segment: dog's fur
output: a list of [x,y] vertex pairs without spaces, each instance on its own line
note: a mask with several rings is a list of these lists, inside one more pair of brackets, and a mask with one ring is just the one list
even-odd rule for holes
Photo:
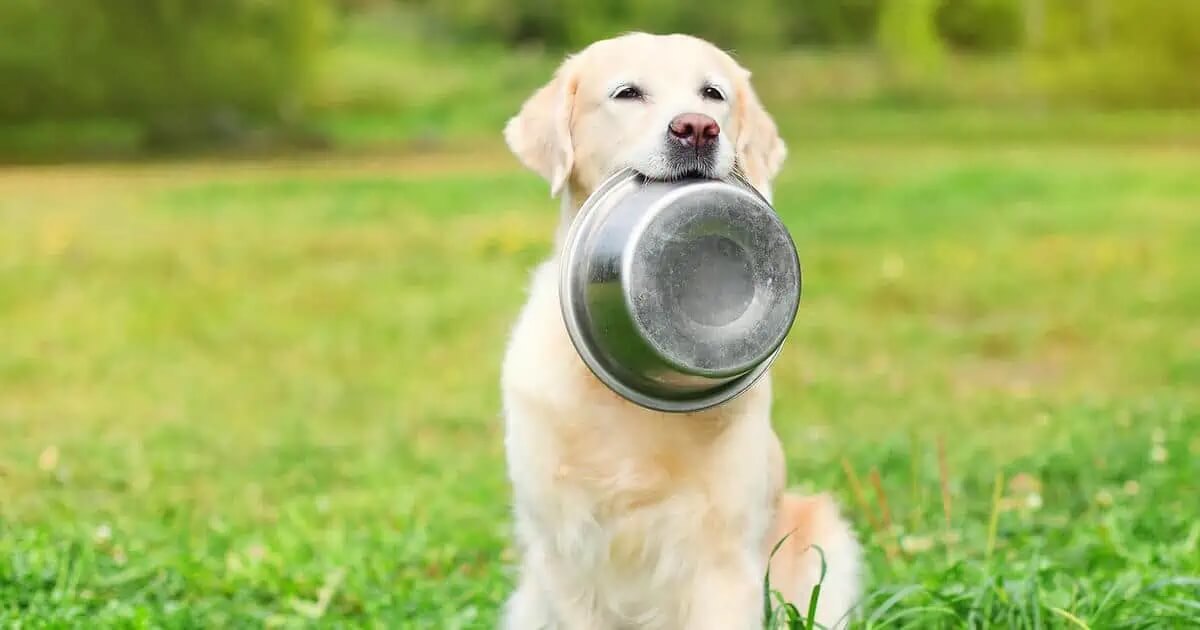
[[[708,411],[686,414],[658,413],[627,402],[601,384],[580,360],[565,331],[557,292],[558,264],[557,255],[534,271],[529,297],[516,325],[503,365],[502,385],[509,472],[515,495],[516,534],[521,560],[519,584],[503,615],[507,630],[601,630],[635,628],[671,630],[749,630],[763,627],[763,579],[772,545],[792,533],[771,564],[773,586],[804,611],[820,571],[819,545],[829,566],[817,609],[817,621],[831,627],[844,620],[858,594],[859,546],[829,496],[802,497],[784,493],[785,471],[782,449],[770,423],[770,381],[765,377],[739,398]],[[694,37],[635,33],[599,42],[566,60],[550,82],[534,94],[504,131],[509,146],[524,164],[550,181],[552,194],[562,194],[558,245],[583,200],[605,177],[629,166],[651,177],[669,179],[691,172],[722,179],[737,168],[765,195],[787,152],[774,124],[751,89],[748,72],[718,48]],[[718,143],[706,160],[681,159],[669,149],[668,123],[682,113],[705,113],[720,124]],[[644,98],[613,98],[625,85],[637,85]],[[715,86],[724,100],[703,91]]]

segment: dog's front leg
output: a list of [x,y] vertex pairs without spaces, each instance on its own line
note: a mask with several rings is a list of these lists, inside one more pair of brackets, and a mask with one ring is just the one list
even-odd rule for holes
[[757,570],[758,563],[748,551],[743,557],[730,560],[710,563],[698,573],[687,622],[684,627],[690,630],[761,630],[763,626],[762,572]]
[[502,626],[503,630],[611,630],[612,626],[598,613],[594,593],[568,579],[565,569],[553,570],[545,563],[525,562],[520,583],[506,605]]
[[501,630],[555,630],[558,626],[548,600],[532,580],[525,577],[506,603],[501,624]]

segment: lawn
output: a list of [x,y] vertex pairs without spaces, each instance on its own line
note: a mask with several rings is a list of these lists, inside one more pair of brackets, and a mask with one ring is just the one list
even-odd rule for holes
[[[367,153],[297,159],[25,167],[0,172],[0,626],[214,627],[335,625],[441,629],[490,627],[513,578],[498,389],[498,362],[532,265],[548,254],[556,212],[544,186],[492,142],[463,153]],[[1067,133],[993,116],[984,135],[965,133],[937,112],[856,117],[810,144],[802,132],[816,126],[798,113],[781,116],[793,152],[776,190],[777,205],[797,240],[807,280],[799,317],[777,366],[775,423],[787,450],[791,483],[802,489],[830,489],[841,499],[868,549],[869,577],[863,627],[1187,627],[1200,617],[1200,167],[1194,129],[1186,142],[1151,116],[1147,133]]]

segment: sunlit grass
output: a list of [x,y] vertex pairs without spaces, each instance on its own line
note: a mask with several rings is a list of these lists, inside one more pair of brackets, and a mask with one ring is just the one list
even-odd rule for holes
[[[543,184],[496,150],[465,156],[40,168],[0,172],[0,618],[32,625],[275,625],[321,621],[394,627],[489,627],[511,583],[507,487],[502,458],[497,365],[531,267],[549,251],[556,212]],[[1156,139],[1118,146],[1069,138],[1035,144],[932,141],[907,145],[852,138],[809,145],[798,137],[775,198],[798,243],[806,281],[799,319],[775,371],[776,419],[796,487],[834,491],[868,546],[869,580],[860,622],[867,627],[1180,625],[1197,616],[1200,530],[1195,503],[1200,463],[1200,275],[1200,165],[1192,153]],[[861,497],[852,492],[845,470],[861,479]]]

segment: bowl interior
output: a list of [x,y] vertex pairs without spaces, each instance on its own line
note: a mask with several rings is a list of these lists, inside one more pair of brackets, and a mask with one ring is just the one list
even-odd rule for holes
[[668,364],[685,373],[713,377],[726,377],[742,373],[768,358],[780,346],[792,323],[799,300],[800,272],[794,248],[786,229],[766,202],[752,192],[723,182],[702,182],[674,188],[649,208],[647,214],[626,245],[622,274],[627,306],[643,340]]

